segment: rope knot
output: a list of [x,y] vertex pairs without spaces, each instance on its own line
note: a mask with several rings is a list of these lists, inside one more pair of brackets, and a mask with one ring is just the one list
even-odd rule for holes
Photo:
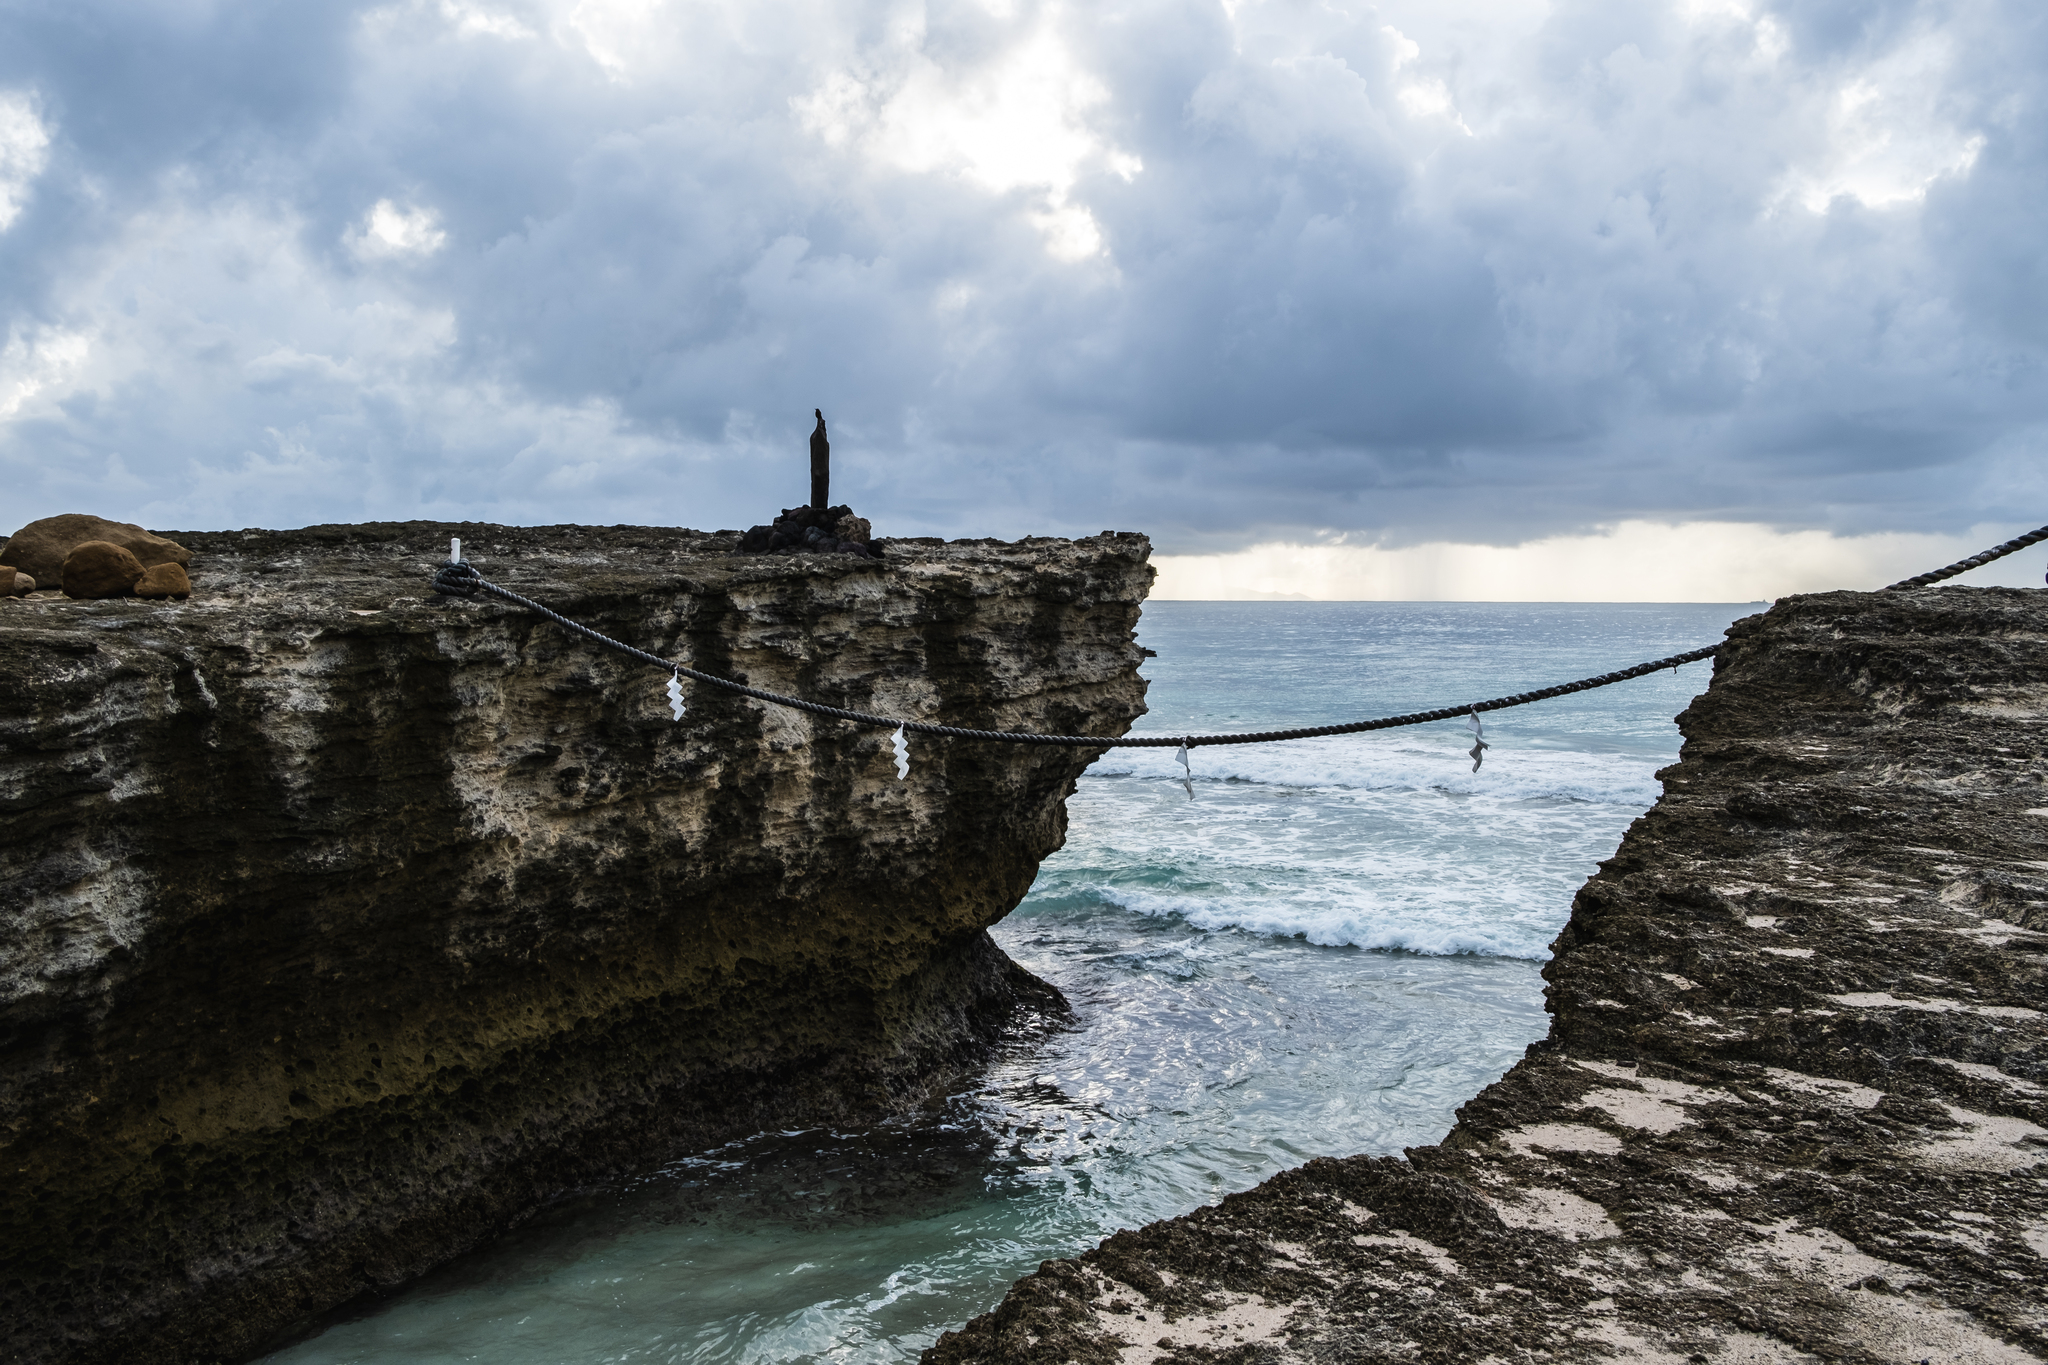
[[482,579],[479,571],[465,560],[443,563],[436,571],[432,581],[434,591],[441,594],[465,598],[475,597],[479,591]]

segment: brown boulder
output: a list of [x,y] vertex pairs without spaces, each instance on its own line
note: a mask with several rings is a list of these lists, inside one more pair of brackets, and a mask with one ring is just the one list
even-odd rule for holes
[[17,531],[0,550],[0,565],[10,565],[46,584],[60,582],[65,561],[74,549],[87,542],[105,542],[127,549],[143,567],[163,563],[190,564],[191,554],[185,548],[133,524],[115,522],[84,514],[66,514],[35,521]]
[[0,565],[0,585],[0,596],[23,596],[36,590],[37,580],[28,574],[4,565]]
[[77,599],[96,599],[126,596],[146,571],[137,557],[123,546],[105,541],[87,541],[73,549],[63,562],[61,573],[62,588],[66,596]]
[[174,562],[149,566],[133,587],[134,596],[145,598],[188,598],[193,586],[184,568]]

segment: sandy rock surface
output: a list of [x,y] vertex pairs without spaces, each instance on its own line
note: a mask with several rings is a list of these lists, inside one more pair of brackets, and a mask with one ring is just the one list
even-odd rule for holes
[[635,645],[772,690],[954,725],[1119,735],[1144,708],[1132,631],[1151,576],[1145,538],[889,544],[889,557],[732,555],[738,536],[649,529],[409,524],[177,535],[207,565],[206,592],[184,606],[35,596],[0,615],[0,881],[10,896],[0,933],[0,1360],[164,1362],[244,1359],[295,1322],[428,1269],[567,1189],[758,1130],[865,1118],[919,1104],[1021,1018],[1058,1015],[1059,998],[997,951],[984,930],[1014,907],[1065,832],[1065,799],[1094,750],[911,741],[910,776],[899,782],[887,737],[690,684],[684,721],[673,720],[662,675],[500,605],[435,598],[427,583],[455,534],[481,572]]
[[1285,1365],[1289,1362],[1974,1362],[2001,1365],[2048,1359],[2048,593],[1938,588],[1792,598],[1733,626],[1710,688],[1679,720],[1687,742],[1661,799],[1579,894],[1547,970],[1553,1029],[1508,1075],[1463,1107],[1446,1141],[1399,1158],[1318,1160],[1196,1214],[1126,1233],[1020,1281],[997,1309],[940,1340],[926,1362]]

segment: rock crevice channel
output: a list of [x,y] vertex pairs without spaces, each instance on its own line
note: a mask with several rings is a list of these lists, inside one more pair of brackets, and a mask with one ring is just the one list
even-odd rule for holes
[[910,777],[899,781],[887,736],[690,685],[678,724],[659,674],[502,605],[433,598],[427,579],[455,534],[484,573],[628,643],[752,685],[839,705],[963,726],[1119,736],[1145,708],[1133,631],[1152,573],[1142,535],[1001,542],[889,541],[887,562],[841,556],[738,557],[737,533],[410,523],[171,536],[191,551],[195,594],[187,604],[37,598],[0,603],[0,1141],[0,1359],[36,1362],[234,1360],[350,1297],[398,1284],[510,1224],[554,1195],[747,1132],[872,1116],[917,1104],[1026,1015],[1057,1015],[1058,995],[1007,960],[986,936],[1065,837],[1065,799],[1095,750],[911,741]]
[[1290,1362],[2027,1362],[2048,1358],[2048,593],[1941,588],[1792,597],[1732,627],[1709,688],[1679,719],[1686,744],[1660,799],[1577,896],[1546,973],[1553,1028],[1507,1075],[1464,1106],[1445,1141],[1395,1158],[1320,1159],[1186,1217],[1127,1232],[1019,1281],[997,1309],[938,1341],[926,1364],[1281,1365]]

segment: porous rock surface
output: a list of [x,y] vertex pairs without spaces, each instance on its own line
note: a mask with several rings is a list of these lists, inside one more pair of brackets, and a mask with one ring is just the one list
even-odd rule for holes
[[2048,829],[2048,593],[1945,588],[1790,598],[1732,627],[1710,688],[1679,719],[1687,742],[1659,800],[1579,894],[1546,972],[1553,1028],[1524,1061],[1462,1108],[1446,1141],[1393,1158],[1320,1159],[1184,1218],[1118,1234],[1076,1260],[1048,1262],[987,1314],[932,1347],[927,1365],[969,1362],[1282,1365],[1286,1362],[2021,1362],[2048,1359]]
[[984,930],[1013,908],[1065,831],[1064,799],[1096,750],[911,740],[909,779],[898,781],[887,736],[688,684],[686,717],[673,721],[661,675],[503,605],[433,598],[427,580],[454,533],[484,574],[631,643],[721,675],[843,706],[970,726],[1118,735],[1144,710],[1132,632],[1152,573],[1142,535],[1016,542],[891,541],[887,563],[841,556],[736,557],[735,533],[408,524],[177,535],[208,567],[198,592],[176,612],[138,601],[27,600],[0,617],[0,886],[0,1361],[149,1361],[242,1359],[308,1315],[419,1273],[572,1186],[748,1132],[876,1115],[918,1102],[1009,1026],[1064,1005],[996,949]]

